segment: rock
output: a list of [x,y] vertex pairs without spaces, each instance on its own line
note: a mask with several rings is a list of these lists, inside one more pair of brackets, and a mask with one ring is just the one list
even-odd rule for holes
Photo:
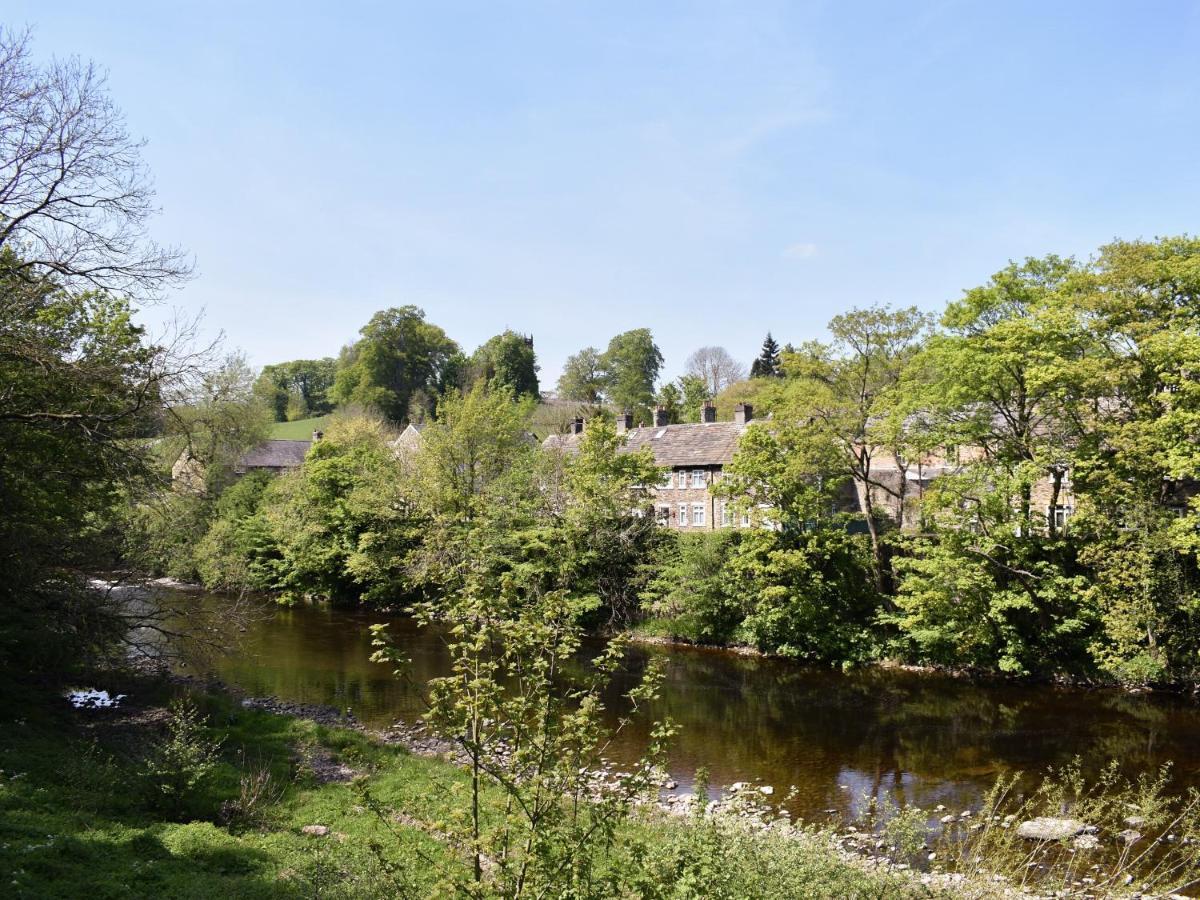
[[1063,818],[1043,817],[1039,817],[1020,823],[1017,832],[1018,836],[1031,840],[1048,841],[1065,840],[1081,834],[1088,830],[1089,826],[1079,820]]
[[950,824],[955,822],[955,817],[952,815],[945,815],[939,820],[942,825]]
[[774,791],[773,787],[769,785],[765,785],[759,788],[760,793],[765,796],[769,796],[773,795]]
[[1073,840],[1073,845],[1076,849],[1083,850],[1093,850],[1098,848],[1100,844],[1099,838],[1092,834],[1080,834]]
[[1127,845],[1131,845],[1142,839],[1143,835],[1139,832],[1131,828],[1118,833],[1117,838],[1123,843]]
[[737,793],[749,787],[749,783],[738,781],[729,786],[729,793]]
[[1144,817],[1138,816],[1130,816],[1124,819],[1124,824],[1133,829],[1137,829],[1142,827],[1145,825],[1145,821]]
[[663,787],[667,790],[674,790],[678,788],[678,784],[675,780],[668,780],[664,782]]
[[313,824],[302,826],[301,831],[304,834],[312,836],[321,837],[325,836],[329,833],[329,829],[326,825]]

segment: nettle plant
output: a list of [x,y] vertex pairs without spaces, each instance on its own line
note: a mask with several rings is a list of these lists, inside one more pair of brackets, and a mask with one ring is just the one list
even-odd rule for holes
[[[610,896],[620,875],[617,867],[603,863],[613,849],[618,827],[628,818],[636,802],[657,792],[667,744],[675,729],[667,720],[652,723],[645,755],[626,772],[607,774],[604,756],[612,740],[657,695],[662,673],[654,666],[626,697],[630,711],[614,725],[606,723],[604,699],[624,658],[626,641],[614,638],[588,664],[580,664],[581,617],[595,605],[562,591],[519,588],[508,576],[494,590],[466,588],[461,593],[414,609],[420,624],[445,629],[452,673],[429,681],[422,689],[427,707],[425,723],[438,736],[452,743],[468,774],[463,800],[448,827],[452,841],[468,858],[470,874],[443,872],[455,889],[470,895],[518,897],[543,894],[549,888],[576,896]],[[373,660],[394,664],[396,676],[409,679],[409,661],[391,641],[384,625],[375,625]],[[394,820],[394,813],[367,796],[375,812]]]

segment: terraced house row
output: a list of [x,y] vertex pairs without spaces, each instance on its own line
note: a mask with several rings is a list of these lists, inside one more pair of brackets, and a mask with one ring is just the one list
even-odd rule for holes
[[[753,407],[748,404],[738,404],[732,421],[717,422],[715,406],[707,402],[702,410],[701,423],[667,424],[665,411],[661,408],[655,411],[655,425],[634,428],[632,414],[617,416],[617,431],[625,436],[625,452],[633,452],[649,447],[657,465],[667,470],[662,482],[654,487],[654,515],[660,525],[685,530],[713,530],[725,527],[744,527],[750,524],[748,517],[713,495],[713,488],[721,478],[725,467],[732,461],[740,439],[753,417]],[[544,447],[570,453],[577,449],[587,424],[581,419],[576,419],[569,433],[549,436],[544,442]]]

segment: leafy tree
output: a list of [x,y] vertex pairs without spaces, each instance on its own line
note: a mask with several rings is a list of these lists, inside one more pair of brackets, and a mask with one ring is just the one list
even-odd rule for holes
[[591,347],[587,347],[567,359],[557,385],[558,396],[562,399],[577,401],[594,405],[600,403],[605,387],[605,379],[599,351]]
[[339,404],[356,404],[378,411],[394,423],[409,422],[411,401],[420,392],[433,399],[446,384],[448,371],[455,360],[458,347],[439,327],[425,321],[425,313],[414,305],[379,311],[362,330],[360,340],[343,350],[330,396]]
[[710,397],[715,396],[731,384],[746,379],[746,368],[733,358],[723,346],[704,346],[693,352],[688,358],[685,364],[685,375],[698,379],[706,388]]
[[655,398],[656,407],[660,407],[664,411],[668,424],[677,424],[683,421],[684,398],[679,386],[676,382],[667,382],[659,390]]
[[264,366],[255,388],[256,392],[270,408],[276,421],[292,421],[308,417],[325,415],[332,411],[333,404],[328,395],[335,379],[337,364],[331,357],[314,360],[298,360]]
[[476,350],[471,362],[471,367],[476,377],[508,388],[515,397],[529,396],[536,398],[540,396],[537,373],[538,369],[531,339],[508,330],[492,338]]
[[681,394],[680,407],[680,420],[696,423],[701,421],[701,411],[704,403],[712,399],[713,395],[709,385],[704,379],[694,375],[689,374],[679,377],[678,382]]
[[116,619],[103,615],[102,598],[88,596],[82,574],[113,551],[104,528],[117,504],[152,489],[156,477],[153,447],[146,437],[157,429],[162,411],[162,393],[169,387],[165,350],[147,344],[128,301],[103,293],[63,291],[47,280],[30,280],[11,250],[0,250],[0,499],[0,571],[0,598],[6,613],[0,620],[0,669],[11,676],[69,667],[85,654],[102,651],[124,626]]
[[[433,731],[455,745],[466,763],[469,785],[462,816],[447,822],[456,845],[463,847],[472,866],[466,879],[457,867],[440,873],[452,892],[468,896],[613,896],[623,894],[620,868],[603,864],[615,846],[618,828],[629,818],[635,803],[653,794],[672,728],[666,721],[650,724],[648,752],[624,772],[597,784],[594,776],[603,766],[602,754],[613,735],[601,717],[626,653],[623,639],[612,640],[581,673],[577,662],[584,632],[579,624],[580,602],[569,590],[532,594],[510,575],[492,592],[493,561],[481,557],[469,563],[463,590],[416,608],[419,623],[445,627],[452,672],[422,685],[428,707],[425,720]],[[393,663],[397,674],[406,678],[411,665],[387,639],[386,626],[375,625],[375,661]],[[654,667],[624,698],[636,712],[655,698],[662,673]],[[366,790],[365,803],[387,822],[396,814]],[[498,814],[486,813],[487,793],[496,792],[504,799]],[[472,576],[475,569],[483,571],[480,582]]]
[[401,464],[390,443],[395,435],[383,422],[368,418],[335,419],[322,441],[313,445],[301,469],[279,476],[268,488],[261,507],[279,558],[277,586],[287,599],[314,597],[338,600],[393,600],[411,589],[406,572],[407,556],[420,536],[402,474]]
[[600,359],[600,366],[604,374],[605,393],[609,401],[619,409],[633,411],[637,416],[646,417],[654,400],[655,392],[654,388],[663,363],[663,358],[648,329],[642,328],[629,331],[613,337]]
[[745,615],[744,605],[729,571],[731,557],[738,552],[740,532],[727,529],[708,533],[673,533],[665,540],[650,564],[653,573],[641,595],[644,607],[650,615],[666,624],[674,637],[701,644],[727,644],[733,642]]
[[750,372],[750,378],[778,377],[782,375],[780,350],[778,345],[769,331],[761,348],[759,356],[753,361]]
[[870,538],[874,562],[874,582],[882,593],[889,589],[887,564],[876,497],[880,492],[892,495],[903,505],[907,479],[902,476],[896,484],[880,478],[874,462],[883,453],[899,459],[895,430],[885,426],[905,367],[919,348],[928,326],[928,318],[914,307],[900,310],[876,308],[852,311],[834,318],[829,325],[832,343],[809,342],[783,359],[788,381],[776,410],[786,421],[804,423],[803,438],[795,443],[807,465],[832,477],[851,479]]

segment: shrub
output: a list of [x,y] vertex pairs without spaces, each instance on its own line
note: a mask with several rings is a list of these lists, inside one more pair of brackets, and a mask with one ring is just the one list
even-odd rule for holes
[[145,765],[145,776],[155,804],[174,815],[180,815],[196,803],[199,789],[216,767],[222,740],[207,737],[205,720],[190,700],[186,698],[172,702],[166,726],[166,733],[153,744]]

